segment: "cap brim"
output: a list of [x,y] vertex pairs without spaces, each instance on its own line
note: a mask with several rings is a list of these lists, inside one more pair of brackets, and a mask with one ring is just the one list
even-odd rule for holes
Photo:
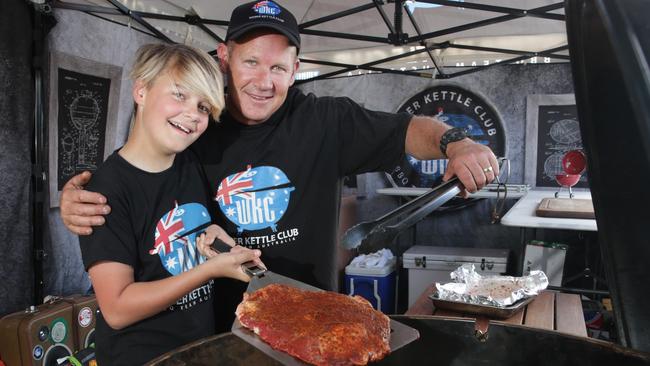
[[229,34],[226,40],[232,40],[237,39],[247,33],[254,29],[263,28],[270,28],[284,35],[289,39],[290,43],[297,47],[299,50],[300,46],[300,42],[298,38],[294,35],[287,31],[286,28],[270,23],[259,23],[255,24],[247,24]]

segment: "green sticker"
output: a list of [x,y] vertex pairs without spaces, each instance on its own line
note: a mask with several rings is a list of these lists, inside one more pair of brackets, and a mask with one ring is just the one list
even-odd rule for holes
[[62,318],[57,318],[53,320],[50,327],[51,331],[50,332],[50,337],[53,343],[62,343],[66,340],[68,333],[68,325],[65,319],[61,317]]

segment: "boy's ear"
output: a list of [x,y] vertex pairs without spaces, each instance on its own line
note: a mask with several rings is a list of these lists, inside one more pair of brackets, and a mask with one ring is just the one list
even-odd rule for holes
[[142,81],[137,79],[134,83],[133,88],[133,98],[136,104],[141,106],[144,102],[146,95],[146,87]]

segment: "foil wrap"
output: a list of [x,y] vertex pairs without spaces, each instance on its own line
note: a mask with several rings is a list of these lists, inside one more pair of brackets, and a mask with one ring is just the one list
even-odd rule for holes
[[475,269],[474,264],[464,264],[449,274],[454,282],[444,284],[436,283],[439,299],[444,300],[499,307],[507,307],[524,298],[535,296],[548,286],[548,279],[544,272],[537,270],[531,271],[529,275],[521,277],[503,276],[481,276]]

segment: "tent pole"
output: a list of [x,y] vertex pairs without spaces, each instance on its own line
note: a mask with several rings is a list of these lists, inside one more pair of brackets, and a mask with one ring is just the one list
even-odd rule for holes
[[34,277],[33,301],[37,304],[42,303],[44,294],[43,264],[46,254],[43,243],[44,207],[44,189],[46,178],[43,165],[44,159],[44,130],[43,85],[44,46],[46,33],[43,18],[43,11],[51,11],[51,7],[41,8],[34,10],[33,34],[34,33],[32,66],[34,79],[34,115],[32,161],[32,176],[31,180],[32,190],[32,238]]

